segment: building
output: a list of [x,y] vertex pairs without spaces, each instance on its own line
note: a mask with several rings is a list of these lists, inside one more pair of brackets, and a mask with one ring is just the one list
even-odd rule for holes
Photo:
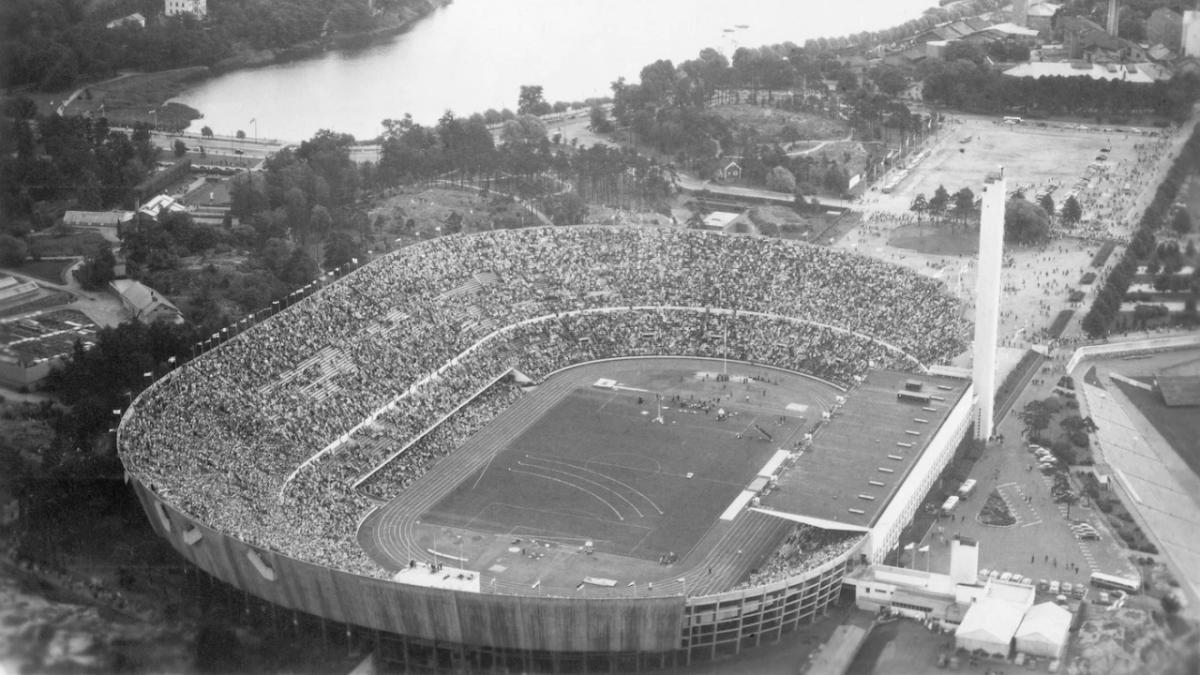
[[174,198],[168,195],[161,194],[152,198],[145,203],[138,209],[138,213],[145,214],[157,219],[164,212],[169,213],[184,213],[188,211],[187,207]]
[[1011,12],[1011,21],[1015,24],[1023,27],[1027,25],[1028,12],[1029,6],[1029,0],[1014,0]]
[[994,421],[994,395],[996,388],[996,356],[1000,310],[1001,281],[1006,193],[1006,181],[1001,170],[1000,174],[988,178],[982,190],[982,213],[981,218],[975,327],[973,377],[978,401],[975,422],[975,438],[979,440],[991,438]]
[[986,594],[986,586],[978,580],[978,561],[977,542],[966,538],[957,538],[951,541],[951,572],[946,574],[879,564],[861,568],[846,577],[846,583],[855,587],[856,604],[859,609],[909,617],[918,620],[953,626],[960,624],[972,603]]
[[131,211],[67,211],[63,218],[63,225],[77,227],[108,227],[117,228],[132,221],[136,213]]
[[1027,655],[1054,659],[1060,659],[1067,644],[1072,620],[1072,613],[1060,605],[1050,602],[1045,602],[1032,607],[1025,615],[1015,634],[1016,650]]
[[7,309],[23,303],[29,300],[38,293],[39,287],[36,282],[29,281],[23,282],[13,277],[7,276],[0,276],[0,309]]
[[165,0],[165,14],[170,17],[185,14],[189,14],[197,18],[205,18],[207,14],[207,0]]
[[1172,407],[1189,407],[1200,406],[1200,358],[1161,369],[1155,375],[1155,385],[1163,399],[1165,405]]
[[1146,64],[1091,63],[1084,61],[1042,61],[1019,64],[1003,72],[1007,76],[1036,78],[1057,76],[1062,77],[1089,77],[1093,79],[1114,80],[1136,83],[1148,84],[1156,81],[1155,76],[1151,75],[1152,69]]
[[1185,57],[1200,57],[1200,11],[1194,10],[1186,10],[1183,15],[1182,22],[1182,49]]
[[982,653],[997,659],[1007,659],[1011,652],[1014,637],[1022,621],[1024,614],[1020,607],[1012,603],[996,598],[985,598],[971,606],[955,633],[955,648],[974,653]]
[[118,279],[110,282],[110,286],[118,295],[122,303],[131,313],[134,318],[146,323],[163,322],[180,324],[184,322],[181,312],[170,302],[148,287],[136,281],[125,279]]
[[110,21],[106,25],[106,29],[113,29],[124,26],[131,25],[135,25],[140,28],[144,28],[146,23],[145,18],[141,13],[135,13]]
[[1095,22],[1080,16],[1068,16],[1060,19],[1058,27],[1062,30],[1064,46],[1070,59],[1085,59],[1091,61],[1137,62],[1146,60],[1147,56],[1145,49],[1135,43],[1112,34]]
[[1048,38],[1053,28],[1053,19],[1061,6],[1050,3],[1037,3],[1028,7],[1026,18],[1025,26],[1029,28],[1037,31],[1040,36]]

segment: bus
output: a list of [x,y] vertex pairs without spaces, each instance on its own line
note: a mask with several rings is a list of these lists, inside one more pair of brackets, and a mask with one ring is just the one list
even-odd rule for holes
[[967,499],[973,491],[977,482],[975,479],[968,479],[962,483],[957,492],[958,496],[963,500]]
[[1120,590],[1129,593],[1136,593],[1140,590],[1141,586],[1140,580],[1136,580],[1124,577],[1097,572],[1091,574],[1090,580],[1092,585],[1104,589]]
[[943,514],[949,514],[959,502],[959,497],[955,495],[952,495],[946,499],[941,508]]
[[1002,118],[1003,123],[1012,125],[1019,124],[1023,123],[1023,118],[1016,116],[1006,116]]

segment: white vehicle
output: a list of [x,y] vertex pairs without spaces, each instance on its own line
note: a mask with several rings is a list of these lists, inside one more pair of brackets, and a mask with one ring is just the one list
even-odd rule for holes
[[1000,575],[1000,581],[1005,582],[1010,582],[1013,578],[1013,573],[1006,571]]
[[1049,581],[1049,591],[1051,594],[1058,595],[1060,591],[1060,582],[1056,580]]

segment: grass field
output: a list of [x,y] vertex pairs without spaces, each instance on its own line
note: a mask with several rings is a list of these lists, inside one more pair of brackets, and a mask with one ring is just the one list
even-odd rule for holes
[[1163,403],[1158,393],[1148,391],[1114,380],[1114,384],[1120,389],[1196,474],[1200,476],[1200,444],[1196,443],[1200,436],[1200,416],[1197,416],[1195,408],[1170,408]]
[[19,272],[54,284],[64,284],[63,272],[73,264],[75,260],[41,260],[39,261],[29,261],[16,270]]
[[793,432],[803,423],[799,417],[746,411],[717,422],[716,415],[665,408],[663,425],[655,422],[656,410],[653,395],[623,391],[577,388],[532,424],[481,471],[467,477],[422,517],[422,522],[510,536],[554,541],[573,547],[592,540],[597,551],[652,561],[671,552],[685,557],[777,448],[777,443],[764,442],[750,425],[756,422],[776,436]]

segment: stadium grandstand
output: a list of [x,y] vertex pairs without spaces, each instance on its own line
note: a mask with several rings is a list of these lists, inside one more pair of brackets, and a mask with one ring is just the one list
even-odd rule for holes
[[442,237],[390,253],[315,292],[156,382],[126,411],[119,429],[119,453],[152,524],[183,556],[215,577],[275,604],[391,636],[394,660],[415,667],[430,662],[538,670],[649,669],[737,652],[817,618],[839,595],[846,569],[885,557],[968,428],[972,398],[970,382],[928,372],[964,349],[967,330],[956,301],[934,280],[870,258],[796,242],[674,228],[581,227],[524,229]]

